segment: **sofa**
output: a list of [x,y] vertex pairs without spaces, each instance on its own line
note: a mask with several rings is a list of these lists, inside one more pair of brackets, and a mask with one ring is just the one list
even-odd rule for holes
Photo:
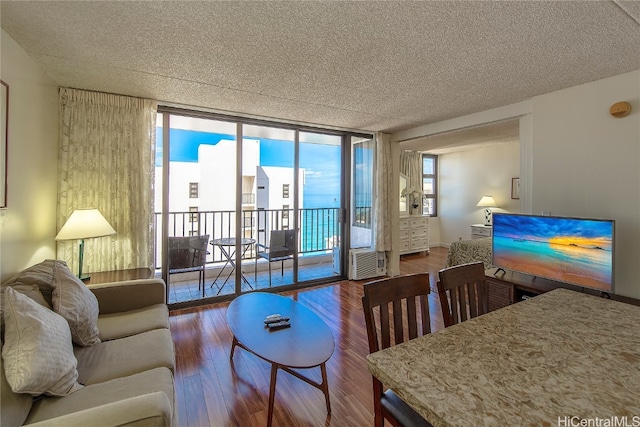
[[46,260],[15,275],[1,284],[2,332],[2,355],[0,367],[0,426],[28,425],[41,426],[178,426],[174,378],[175,354],[169,327],[169,317],[165,297],[165,283],[159,279],[134,280],[86,286],[76,278],[62,260]]

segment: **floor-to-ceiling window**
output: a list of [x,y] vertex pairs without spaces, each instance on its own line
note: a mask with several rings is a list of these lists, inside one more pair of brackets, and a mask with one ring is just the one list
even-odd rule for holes
[[[315,283],[347,275],[343,265],[346,215],[350,191],[350,168],[345,159],[350,157],[351,134],[289,125],[159,107],[158,119],[155,197],[156,203],[156,265],[168,282],[168,300],[171,304],[231,295],[254,290],[267,290]],[[192,257],[185,262],[195,264],[195,269],[171,269],[170,255]],[[192,237],[190,244],[177,255],[175,249],[179,237]],[[206,252],[196,248],[203,237],[207,239]],[[359,215],[364,219],[370,214],[370,203]],[[203,260],[204,280],[198,265]]]

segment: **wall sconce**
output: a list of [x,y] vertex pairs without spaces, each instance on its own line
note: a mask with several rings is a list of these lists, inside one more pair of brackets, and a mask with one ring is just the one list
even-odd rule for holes
[[90,208],[88,209],[81,209],[75,210],[67,220],[58,234],[55,239],[58,240],[80,240],[79,253],[79,268],[78,277],[82,280],[87,280],[91,276],[82,274],[84,246],[84,238],[90,238],[101,237],[116,234],[116,232],[99,211],[98,209]]
[[490,208],[493,207],[497,207],[496,203],[493,197],[488,195],[484,195],[477,204],[476,206],[481,207],[485,207],[484,211],[485,221],[484,226],[491,226],[491,214],[492,212]]

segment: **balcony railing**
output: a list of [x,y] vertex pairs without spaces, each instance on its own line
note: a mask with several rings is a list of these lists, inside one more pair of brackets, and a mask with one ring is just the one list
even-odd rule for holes
[[[300,231],[298,238],[298,251],[299,255],[318,253],[329,253],[334,246],[338,246],[341,232],[339,218],[340,208],[312,208],[299,210],[299,216],[298,220]],[[209,235],[209,240],[236,237],[236,211],[229,211],[169,212],[169,236]],[[270,231],[275,230],[290,229],[294,227],[293,214],[293,209],[259,209],[257,210],[243,210],[240,215],[242,237],[255,239],[256,243],[267,245]],[[161,267],[161,213],[155,213],[155,259],[156,269]],[[207,263],[223,262],[225,258],[218,248],[211,246],[207,259]],[[255,259],[255,246],[245,252],[243,259]]]
[[255,194],[253,193],[242,193],[242,204],[244,205],[251,204],[249,205],[255,204]]

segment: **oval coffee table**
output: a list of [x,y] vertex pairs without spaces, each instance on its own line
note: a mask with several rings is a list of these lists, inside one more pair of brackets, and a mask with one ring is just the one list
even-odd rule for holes
[[[233,336],[230,358],[233,358],[236,345],[271,363],[271,372],[268,414],[268,426],[272,425],[273,411],[277,373],[280,368],[319,389],[324,393],[328,413],[331,412],[325,362],[332,356],[335,345],[333,336],[327,325],[314,313],[306,307],[290,298],[263,292],[252,292],[237,297],[227,308],[227,322]],[[291,326],[286,328],[271,330],[264,323],[265,317],[271,314],[279,314],[290,319]],[[323,382],[317,383],[292,369],[305,369],[320,367]]]

